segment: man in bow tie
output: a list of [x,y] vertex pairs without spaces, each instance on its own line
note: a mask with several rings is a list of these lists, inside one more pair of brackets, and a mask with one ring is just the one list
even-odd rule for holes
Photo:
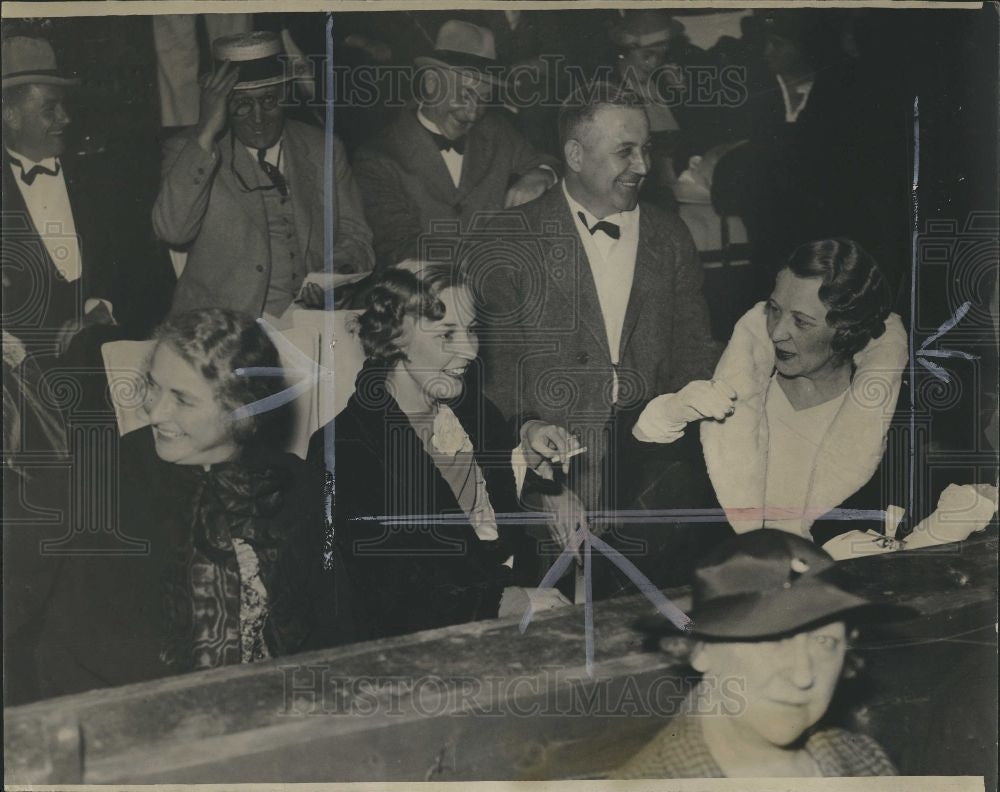
[[85,164],[66,154],[66,137],[70,124],[68,89],[80,81],[60,74],[53,49],[46,40],[14,35],[3,42],[3,322],[6,330],[19,338],[30,351],[43,355],[37,362],[45,367],[84,343],[83,329],[114,325],[110,275],[116,257],[110,248],[120,239],[112,233],[109,216],[99,216],[100,207],[94,206],[93,180],[86,177]]
[[446,227],[465,232],[476,213],[499,210],[530,201],[557,183],[554,159],[537,151],[501,113],[486,109],[498,81],[499,66],[492,31],[457,19],[442,24],[432,54],[415,58],[419,106],[402,111],[372,142],[359,148],[354,163],[374,237],[379,266],[391,266],[409,258],[426,258],[427,244],[437,230]]
[[710,336],[707,306],[702,294],[702,270],[691,236],[677,215],[639,201],[639,192],[649,170],[649,126],[641,97],[626,87],[598,83],[580,88],[561,108],[559,126],[566,172],[561,184],[532,202],[496,218],[497,239],[482,242],[498,248],[492,255],[467,254],[474,288],[484,302],[481,353],[486,371],[486,393],[507,415],[528,415],[569,428],[588,450],[573,460],[563,485],[573,491],[588,511],[621,507],[621,485],[630,484],[615,452],[634,408],[653,396],[678,390],[689,381],[709,377],[720,352]]
[[284,47],[278,34],[257,31],[218,38],[214,43],[215,70],[203,81],[199,122],[166,143],[161,188],[153,209],[153,223],[158,236],[169,245],[187,250],[187,259],[179,278],[171,310],[174,314],[197,308],[223,306],[256,316],[281,317],[293,302],[321,308],[312,295],[320,286],[307,280],[309,274],[324,271],[325,236],[328,224],[332,225],[334,271],[346,273],[370,271],[374,265],[370,231],[364,217],[360,196],[341,142],[333,138],[333,206],[324,206],[325,144],[323,130],[286,118],[287,86],[294,78],[283,62]]

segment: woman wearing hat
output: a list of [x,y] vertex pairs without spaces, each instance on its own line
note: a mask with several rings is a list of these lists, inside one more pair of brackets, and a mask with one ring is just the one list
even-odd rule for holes
[[[795,250],[777,276],[770,299],[755,306],[741,318],[710,382],[692,382],[678,393],[659,396],[647,406],[632,432],[640,441],[670,443],[682,436],[687,421],[701,421],[701,446],[715,495],[737,533],[764,527],[778,528],[817,541],[836,557],[899,548],[883,535],[905,538],[908,548],[959,540],[986,526],[996,508],[996,488],[988,485],[951,485],[942,493],[937,512],[918,523],[921,514],[908,514],[899,531],[894,531],[908,503],[907,477],[900,461],[911,458],[906,435],[891,431],[908,355],[907,334],[898,316],[890,311],[890,291],[874,260],[856,243],[847,239],[825,239],[806,244]],[[834,519],[837,508],[860,510],[847,519]],[[880,515],[889,507],[895,522],[885,526]]]
[[386,270],[367,294],[367,307],[358,320],[358,334],[368,357],[347,407],[336,417],[329,446],[327,431],[318,431],[310,446],[310,459],[336,472],[335,538],[346,567],[357,622],[368,638],[377,638],[499,616],[503,596],[511,613],[531,602],[536,609],[566,602],[553,588],[539,591],[521,570],[520,559],[531,550],[526,535],[501,517],[519,510],[516,458],[544,473],[577,449],[577,441],[561,428],[533,420],[509,428],[495,405],[480,394],[476,362],[478,348],[471,293],[455,267],[433,264]]
[[[893,764],[875,739],[826,724],[823,720],[843,672],[853,623],[875,608],[874,604],[839,587],[828,578],[834,560],[806,540],[781,531],[762,530],[734,538],[703,559],[695,572],[689,663],[702,676],[683,702],[680,713],[647,745],[611,776],[617,778],[872,776],[896,774]],[[669,623],[657,621],[650,625],[657,633]]]

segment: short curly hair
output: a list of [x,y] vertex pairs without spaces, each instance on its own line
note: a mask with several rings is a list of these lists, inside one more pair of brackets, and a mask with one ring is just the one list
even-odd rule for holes
[[848,362],[872,340],[881,336],[885,330],[885,322],[891,311],[891,291],[875,260],[858,243],[846,238],[830,238],[806,243],[797,248],[788,259],[784,268],[801,278],[822,278],[818,296],[828,310],[825,322],[836,331],[831,343],[834,359],[842,364]]
[[[217,401],[228,413],[285,390],[286,382],[284,376],[258,376],[238,374],[239,370],[259,367],[278,369],[281,365],[277,349],[261,325],[250,316],[227,309],[209,308],[189,311],[170,318],[157,328],[153,337],[158,344],[166,344],[207,380],[214,390]],[[235,443],[242,448],[256,442],[276,442],[288,418],[285,410],[270,410],[237,418],[230,423],[230,433]]]
[[403,320],[409,316],[437,321],[444,317],[446,308],[438,296],[447,288],[460,288],[467,285],[464,277],[456,266],[448,263],[435,263],[424,266],[417,274],[400,268],[387,268],[368,294],[366,310],[358,317],[358,333],[367,358],[374,363],[387,367],[407,357],[396,342],[403,331]]

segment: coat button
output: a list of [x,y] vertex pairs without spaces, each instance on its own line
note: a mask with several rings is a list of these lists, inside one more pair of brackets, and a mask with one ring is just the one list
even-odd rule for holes
[[589,354],[586,352],[580,352],[577,356],[577,361],[581,364],[587,364],[589,361]]
[[258,272],[262,272],[265,270],[264,269],[263,265],[258,265],[257,264],[256,269]]

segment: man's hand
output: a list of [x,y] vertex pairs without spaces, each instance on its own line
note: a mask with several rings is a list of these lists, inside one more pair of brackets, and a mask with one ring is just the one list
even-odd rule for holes
[[539,167],[524,174],[507,190],[505,197],[505,208],[515,207],[530,202],[541,195],[557,181],[554,172],[548,169]]
[[521,443],[529,464],[537,474],[551,481],[554,477],[554,465],[565,465],[568,459],[580,452],[579,440],[564,428],[536,420],[525,422],[521,429]]
[[676,393],[662,395],[654,399],[647,405],[633,429],[633,435],[641,441],[668,443],[679,438],[688,422],[705,419],[723,420],[735,412],[736,392],[724,382],[699,380],[690,383]]
[[228,104],[230,95],[239,78],[239,69],[237,65],[227,62],[208,76],[203,83],[201,89],[199,122],[197,128],[197,141],[205,151],[212,152],[216,139],[225,127],[228,115]]

